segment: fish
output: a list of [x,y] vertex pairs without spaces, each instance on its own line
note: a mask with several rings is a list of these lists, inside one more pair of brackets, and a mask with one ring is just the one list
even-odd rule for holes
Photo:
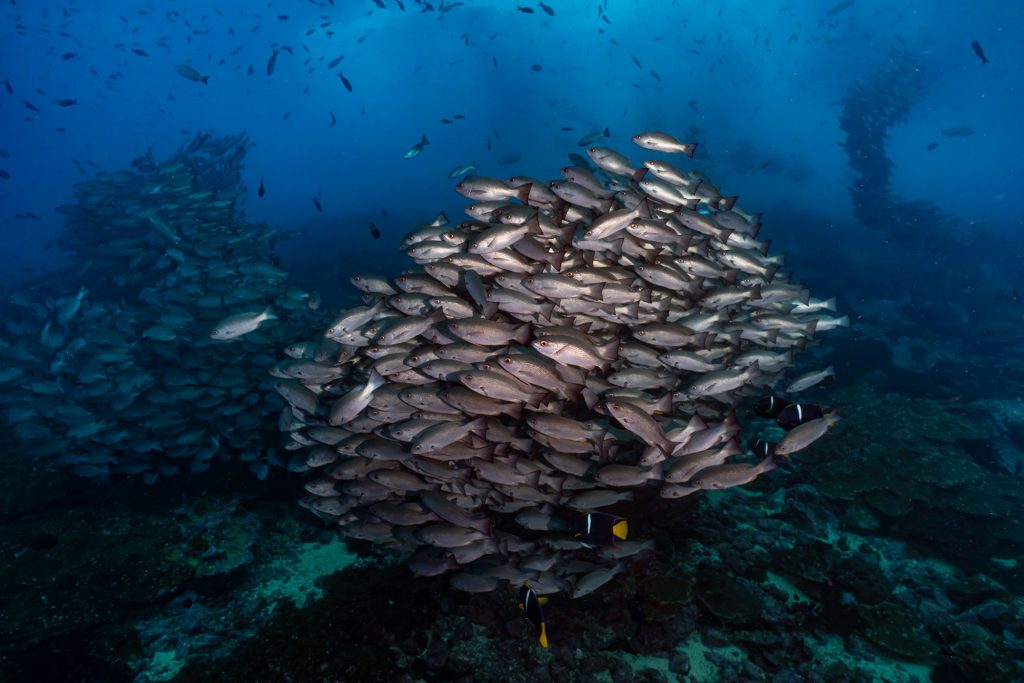
[[447,175],[451,179],[458,179],[475,173],[479,169],[477,164],[475,161],[467,164],[462,164],[453,168],[452,171]]
[[215,340],[224,341],[233,340],[255,331],[265,321],[279,319],[272,307],[268,306],[260,313],[241,313],[228,316],[219,321],[210,332],[210,338]]
[[926,151],[931,151],[935,149],[940,145],[937,141],[933,141],[928,144],[926,148]]
[[610,129],[607,127],[600,131],[595,131],[581,137],[577,144],[580,147],[588,147],[599,141],[610,137]]
[[981,61],[982,65],[987,64],[989,60],[987,58],[980,43],[976,40],[972,40],[971,45],[972,49]]
[[209,76],[200,74],[197,70],[190,66],[185,64],[179,64],[175,66],[175,71],[180,75],[186,79],[207,84],[209,80]]
[[323,209],[321,204],[318,198],[316,197],[311,198],[311,199],[318,213],[322,213]]
[[697,143],[682,143],[673,136],[663,133],[655,131],[649,131],[638,134],[633,137],[633,142],[637,145],[645,149],[664,152],[675,153],[682,153],[692,158],[697,147]]
[[424,150],[425,146],[429,144],[429,141],[425,134],[423,134],[420,141],[407,150],[404,155],[404,158],[409,159],[419,156]]
[[58,106],[63,107],[67,107],[76,106],[79,102],[75,99],[62,99],[58,101]]
[[769,395],[761,398],[755,405],[753,410],[757,415],[774,419],[786,409],[791,403],[774,395]]
[[941,135],[948,137],[967,137],[972,135],[976,132],[972,128],[965,126],[959,126],[948,128],[941,130]]
[[369,229],[370,233],[374,239],[380,239],[381,233],[378,227],[373,223],[369,223]]
[[519,590],[518,605],[524,616],[536,629],[538,641],[543,648],[547,649],[549,645],[546,628],[546,623],[542,606],[548,602],[548,598],[537,596],[528,584],[524,583]]
[[835,424],[842,418],[836,410],[819,418],[805,422],[791,429],[782,440],[777,443],[774,450],[776,454],[786,456],[804,449],[820,438]]
[[550,16],[554,16],[555,13],[553,8],[547,5],[543,1],[539,1],[539,6],[544,12]]
[[588,546],[612,546],[618,541],[626,541],[628,534],[628,523],[626,519],[609,513],[597,512],[586,512],[575,516],[571,523],[571,532],[576,539]]
[[333,70],[344,58],[343,54],[331,60],[328,64],[327,69]]
[[812,420],[825,417],[834,410],[832,407],[813,404],[792,403],[788,405],[775,416],[775,420],[779,426],[788,431],[799,425]]
[[275,72],[277,60],[279,54],[278,50],[274,49],[271,56],[268,60],[266,67],[266,72],[269,77]]
[[521,6],[517,6],[517,10],[522,13],[531,14],[535,13],[533,8]]
[[350,82],[344,75],[342,72],[339,72],[338,75],[343,85],[348,92],[352,92],[353,88]]
[[265,195],[264,179],[261,177],[260,183],[257,192],[258,197],[262,199]]
[[719,490],[742,485],[751,482],[759,476],[778,467],[778,460],[775,454],[771,454],[754,465],[736,463],[711,466],[701,471],[686,485],[705,490]]
[[809,372],[793,379],[785,389],[786,393],[798,393],[823,382],[835,380],[835,372],[834,367],[830,366],[822,370]]

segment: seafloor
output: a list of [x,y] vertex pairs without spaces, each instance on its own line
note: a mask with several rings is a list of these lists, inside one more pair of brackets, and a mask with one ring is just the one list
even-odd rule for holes
[[1024,362],[1019,353],[1022,310],[1009,303],[985,321],[928,340],[891,323],[909,317],[909,302],[860,303],[855,325],[809,353],[835,365],[840,380],[826,392],[830,403],[841,405],[845,418],[827,437],[754,485],[672,501],[640,500],[631,510],[631,536],[656,540],[657,554],[636,563],[597,594],[576,600],[556,595],[546,608],[551,649],[542,650],[509,591],[472,595],[451,591],[445,580],[416,578],[401,565],[373,555],[370,545],[344,544],[295,503],[301,481],[277,470],[261,483],[240,465],[145,485],[131,478],[96,485],[46,468],[30,457],[0,458],[6,494],[0,499],[0,679],[15,681],[624,681],[1012,681],[1024,679],[1024,534],[1021,465],[1024,461]]

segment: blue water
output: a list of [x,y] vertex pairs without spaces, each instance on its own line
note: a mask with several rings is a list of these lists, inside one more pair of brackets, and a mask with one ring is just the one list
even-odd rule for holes
[[[853,324],[808,352],[814,362],[834,364],[848,431],[833,436],[825,456],[789,462],[802,540],[822,558],[840,532],[876,534],[888,583],[942,596],[923,599],[911,611],[942,649],[909,656],[891,643],[883,655],[937,674],[895,680],[1020,680],[1019,672],[978,666],[1024,658],[1023,535],[1016,531],[1024,466],[1024,413],[1015,413],[1024,390],[1024,218],[1019,205],[1024,139],[1024,4],[1013,2],[662,2],[549,0],[552,16],[532,1],[323,0],[299,2],[145,2],[8,0],[0,27],[0,301],[44,287],[55,296],[79,290],[55,241],[66,225],[56,207],[74,202],[74,184],[121,170],[147,151],[162,162],[204,130],[221,137],[246,132],[253,143],[242,163],[244,216],[292,235],[275,249],[295,285],[321,293],[328,311],[353,298],[348,275],[366,270],[394,274],[411,263],[396,250],[403,234],[443,210],[456,223],[467,203],[448,176],[454,167],[474,161],[483,176],[557,178],[584,135],[608,127],[610,145],[639,165],[647,153],[629,142],[641,130],[663,130],[700,146],[680,167],[703,172],[747,211],[763,213],[762,236],[818,298],[836,297]],[[509,681],[552,677],[594,653],[665,653],[658,627],[596,641],[594,624],[625,623],[653,599],[640,578],[627,578],[628,597],[557,607],[552,639],[565,648],[539,657],[530,635],[510,637],[502,624],[519,618],[510,604],[436,596],[397,569],[338,579],[312,612],[325,623],[344,613],[342,636],[295,611],[264,640],[249,640],[265,623],[265,605],[193,576],[119,599],[108,575],[88,576],[88,566],[38,576],[15,561],[38,552],[88,552],[60,537],[60,514],[87,520],[97,548],[113,529],[144,540],[146,519],[163,529],[168,509],[197,554],[246,545],[210,575],[238,577],[237,567],[298,551],[281,539],[334,547],[294,504],[301,486],[278,470],[259,483],[245,469],[146,488],[126,476],[112,483],[28,477],[0,523],[29,535],[3,547],[4,567],[15,576],[0,605],[22,615],[0,660],[24,680],[158,680],[160,653],[177,649],[174,671],[189,663],[193,680],[243,680],[195,670],[222,657],[271,662],[244,680],[271,680],[294,669],[299,680],[418,680],[499,680],[429,656],[418,636],[487,631],[483,660],[509,662]],[[765,630],[839,634],[861,673],[872,670],[884,638],[859,635],[877,614],[849,609],[864,598],[867,573],[838,568],[831,554],[825,580],[792,579],[827,615],[787,606]],[[352,648],[392,645],[382,633],[405,619],[404,606],[415,603],[408,670],[406,679],[349,667]],[[951,483],[915,480],[910,456],[893,472],[878,454],[914,453],[907,445],[934,444],[936,456],[970,460],[970,475]],[[671,516],[657,524],[678,558],[691,556],[686,531],[699,525],[707,549],[720,517],[704,509],[682,524]],[[715,629],[712,647],[729,642],[729,626],[705,598],[687,603],[697,630]],[[83,597],[62,628],[41,599],[63,590]],[[893,501],[842,488],[883,480],[916,514],[892,513]],[[973,593],[946,589],[958,580],[992,575],[1008,590]],[[713,574],[762,578],[765,570],[745,556]],[[296,654],[272,640],[299,628],[314,647]],[[793,659],[774,668],[756,659],[772,680],[803,680]],[[148,577],[150,551],[141,540],[125,565]],[[846,458],[869,460],[823,484],[814,467],[833,473]],[[154,634],[177,629],[194,638],[190,649]],[[950,635],[954,623],[982,624],[985,634]],[[111,629],[98,645],[82,639],[96,623]],[[183,78],[176,65],[192,66],[208,83]],[[425,135],[430,143],[413,159],[405,153]],[[331,567],[311,562],[309,585]],[[875,528],[856,516],[861,509],[882,520]],[[3,462],[18,462],[23,453],[10,445]],[[984,508],[990,489],[1004,507]],[[119,605],[111,617],[92,601]],[[781,502],[749,502],[755,513]],[[913,573],[918,556],[933,570]],[[237,515],[244,534],[222,520]],[[291,570],[271,567],[272,580]]]
[[[953,1],[910,6],[860,1],[830,17],[824,3],[628,3],[558,2],[554,14],[517,12],[512,3],[470,1],[441,14],[410,0],[402,13],[392,0],[382,10],[371,2],[241,3],[66,3],[11,2],[5,9],[2,76],[14,93],[0,90],[1,167],[11,175],[1,182],[5,280],[44,268],[57,254],[42,251],[63,225],[53,208],[69,199],[73,183],[95,172],[119,169],[148,148],[161,159],[200,129],[226,134],[247,129],[256,144],[245,161],[245,183],[253,190],[264,177],[268,193],[261,202],[251,195],[244,208],[251,218],[309,232],[306,242],[286,251],[297,262],[315,245],[359,244],[382,260],[408,224],[460,206],[446,175],[456,165],[476,160],[484,173],[503,176],[516,172],[554,178],[582,134],[609,126],[619,148],[639,129],[664,129],[681,135],[695,125],[709,157],[699,167],[751,209],[796,208],[843,224],[850,216],[850,176],[837,124],[838,102],[851,83],[877,68],[889,49],[899,48],[918,57],[930,83],[923,98],[891,132],[886,153],[895,165],[893,188],[900,196],[933,201],[943,211],[1017,235],[1022,221],[1013,201],[1022,138],[1016,114],[1024,110],[1019,32],[1024,10],[1012,3],[976,3],[968,13]],[[176,64],[188,64],[210,77],[207,85],[184,79],[173,71]],[[424,133],[432,141],[422,156],[407,161],[402,155]],[[824,226],[816,234],[838,246],[855,236]],[[940,129],[968,125],[976,131],[968,138],[943,138]],[[991,62],[983,65],[970,49],[977,38]],[[523,156],[515,165],[498,166],[496,160],[511,153]],[[365,225],[378,223],[385,237],[375,243]],[[11,220],[24,211],[40,216],[38,223]],[[275,48],[281,50],[271,77],[265,68]],[[310,198],[319,194],[325,213],[318,214]],[[336,75],[339,71],[353,84],[349,93]],[[64,97],[77,100],[73,107],[57,106]],[[450,126],[439,121],[465,115]]]

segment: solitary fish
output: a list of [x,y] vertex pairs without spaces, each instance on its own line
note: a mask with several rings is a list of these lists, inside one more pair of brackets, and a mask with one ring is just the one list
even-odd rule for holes
[[698,143],[682,143],[672,135],[655,131],[649,131],[636,135],[632,138],[634,143],[643,148],[651,150],[672,153],[681,152],[692,158]]
[[429,144],[429,141],[424,133],[420,141],[414,145],[404,154],[404,158],[409,159],[419,156],[423,151],[425,146]]
[[983,65],[989,61],[985,55],[982,47],[977,40],[972,40],[971,46],[974,52],[981,60]]
[[204,84],[208,84],[209,76],[201,74],[191,66],[183,64],[175,65],[176,72],[183,77],[190,80],[200,82]]
[[456,167],[450,172],[448,177],[451,179],[458,179],[474,173],[478,170],[478,165],[474,162],[467,164],[463,164]]
[[264,320],[276,320],[277,316],[272,307],[269,306],[260,313],[242,313],[229,316],[220,321],[211,331],[210,338],[217,340],[231,340],[243,336],[256,330]]
[[261,178],[261,179],[259,187],[257,193],[259,198],[263,198],[265,195],[265,190],[264,181],[262,177]]
[[380,239],[381,233],[379,229],[374,223],[370,223],[369,226],[370,233],[374,239]]
[[596,131],[583,136],[578,142],[578,146],[583,147],[587,147],[600,140],[610,137],[610,131],[607,126],[603,131]]
[[272,55],[269,59],[267,64],[266,71],[268,76],[272,75],[276,67],[276,63],[279,52],[278,50],[274,50]]

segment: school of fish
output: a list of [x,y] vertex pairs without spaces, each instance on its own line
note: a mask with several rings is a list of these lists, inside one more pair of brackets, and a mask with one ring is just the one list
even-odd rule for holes
[[[418,575],[450,574],[452,587],[474,593],[527,585],[538,595],[563,592],[575,597],[590,594],[621,572],[628,557],[651,550],[654,542],[626,539],[623,531],[595,539],[593,527],[625,529],[631,504],[650,494],[670,498],[746,484],[819,439],[840,416],[833,411],[799,425],[779,447],[744,463],[735,409],[743,400],[767,394],[816,334],[850,322],[834,315],[835,301],[812,299],[759,237],[761,218],[741,209],[700,172],[681,169],[666,159],[693,156],[695,145],[657,131],[633,137],[646,159],[640,164],[608,147],[592,146],[553,182],[521,175],[506,180],[470,174],[455,189],[469,200],[467,221],[451,222],[444,213],[406,234],[401,247],[417,266],[393,278],[361,273],[350,278],[366,304],[339,313],[320,337],[295,342],[272,373],[286,402],[279,419],[290,469],[313,472],[302,505],[339,528],[342,534],[410,554],[408,565]],[[808,389],[832,375],[832,368],[803,374],[787,385],[793,391]]]
[[[57,242],[66,251],[71,265],[10,298],[0,336],[0,407],[22,452],[47,464],[57,462],[83,477],[106,478],[112,475],[138,475],[148,483],[181,472],[203,473],[216,460],[241,459],[261,478],[275,461],[273,449],[275,396],[266,374],[282,344],[320,320],[318,296],[289,285],[287,274],[272,263],[272,249],[281,235],[275,230],[245,222],[236,205],[244,191],[240,179],[242,161],[251,143],[246,135],[218,138],[202,133],[171,158],[158,164],[150,154],[134,159],[131,170],[101,175],[75,186],[77,203],[59,208],[67,223]],[[82,282],[80,289],[63,295],[49,290],[51,282]]]

